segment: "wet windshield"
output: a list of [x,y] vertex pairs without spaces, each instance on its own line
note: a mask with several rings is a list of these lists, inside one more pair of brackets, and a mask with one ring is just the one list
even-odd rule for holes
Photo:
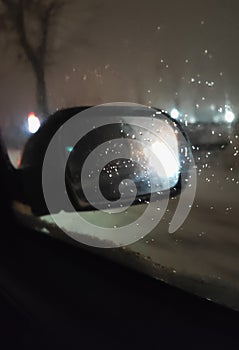
[[[0,0],[0,43],[1,47],[0,82],[0,127],[12,162],[15,167],[25,168],[22,158],[24,146],[51,114],[64,108],[79,106],[92,106],[114,102],[135,103],[165,111],[179,124],[187,136],[196,166],[197,184],[195,199],[183,224],[174,233],[168,231],[180,197],[171,198],[162,219],[150,233],[131,245],[101,252],[158,278],[187,289],[195,293],[239,309],[238,293],[239,289],[239,225],[238,216],[239,176],[239,110],[238,93],[239,89],[238,48],[238,1],[220,1],[212,0],[205,2],[183,0],[179,2],[155,0],[141,1],[131,0],[127,2],[98,0],[83,1],[63,0],[26,1],[22,0]],[[144,203],[120,213],[95,211],[82,214],[84,218],[103,228],[125,226],[139,217],[148,203]],[[51,215],[44,215],[33,224],[45,232],[70,241],[55,225]],[[87,232],[83,225],[76,225],[70,213],[60,212],[61,226],[77,235]],[[30,216],[31,212],[19,203],[17,207],[21,214]],[[66,152],[71,153],[73,145],[69,144]],[[40,152],[36,146],[33,158]],[[154,149],[158,152],[157,143],[154,139]],[[175,183],[179,180],[177,170]],[[160,211],[160,203],[156,210]]]

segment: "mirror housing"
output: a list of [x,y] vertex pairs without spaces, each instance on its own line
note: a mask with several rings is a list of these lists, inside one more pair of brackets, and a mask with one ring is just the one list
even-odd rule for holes
[[[92,108],[88,106],[70,108],[56,112],[46,120],[37,132],[31,136],[24,148],[18,169],[13,168],[8,161],[8,170],[14,184],[11,193],[11,198],[15,201],[28,206],[33,214],[37,216],[47,215],[49,211],[45,200],[42,182],[43,165],[49,146],[58,133],[58,148],[51,165],[53,174],[56,169],[65,171],[65,179],[67,194],[76,211],[84,211],[100,209],[107,209],[110,201],[112,209],[120,206],[126,206],[130,203],[134,205],[144,203],[150,200],[158,200],[167,196],[174,197],[180,193],[185,185],[181,180],[182,171],[187,172],[190,165],[187,158],[190,151],[188,140],[181,126],[165,112],[158,109],[132,104],[127,107],[123,105],[113,106],[104,105],[97,110],[97,118],[109,117],[113,116],[115,122],[95,128],[86,134],[74,145],[66,140],[63,126],[74,118],[81,118],[84,123],[89,121]],[[81,173],[85,162],[94,151],[103,143],[108,151],[114,150],[113,159],[107,162],[107,156],[104,160],[106,165],[100,169],[103,157],[100,162],[94,179],[94,171],[89,169],[85,173],[83,178]],[[85,193],[92,191],[92,181],[99,179],[99,189],[103,196],[89,201]],[[71,206],[63,205],[57,203],[54,208],[54,214],[63,210],[67,212],[73,211]],[[122,140],[128,153],[120,151],[120,144],[115,143],[115,140]],[[53,187],[57,181],[57,172],[49,181]],[[77,139],[79,130],[73,129],[72,133]],[[134,125],[136,120],[143,121],[143,125]],[[100,157],[96,157],[96,161],[92,165],[97,166]],[[157,121],[158,128],[153,124]],[[179,134],[184,136],[179,140]],[[65,161],[66,167],[62,169]],[[128,186],[127,181],[133,185]],[[120,188],[123,183],[124,189]],[[84,189],[81,182],[84,182]]]

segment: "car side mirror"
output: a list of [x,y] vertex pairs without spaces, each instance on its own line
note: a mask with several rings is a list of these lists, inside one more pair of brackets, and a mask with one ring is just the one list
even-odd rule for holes
[[[181,126],[164,111],[142,105],[117,103],[102,105],[94,107],[79,107],[58,111],[46,120],[37,132],[31,136],[25,146],[17,169],[13,168],[8,160],[9,175],[11,179],[11,199],[17,212],[34,218],[55,217],[61,217],[60,222],[54,219],[58,226],[65,226],[65,212],[73,215],[71,221],[78,219],[72,214],[82,212],[117,213],[126,212],[128,208],[134,207],[141,204],[147,206],[147,215],[153,215],[151,219],[156,221],[160,220],[166,209],[169,198],[175,199],[185,188],[189,192],[184,196],[179,196],[178,206],[170,225],[169,231],[174,232],[180,226],[187,216],[194,198],[196,187],[195,183],[196,171],[189,142]],[[150,231],[151,226],[140,220],[141,229],[135,236],[143,235]],[[74,229],[80,225],[75,221]],[[82,224],[78,229],[83,230]],[[117,244],[122,246],[125,242]]]
[[[182,181],[182,172],[186,178],[188,171],[192,164],[191,150],[186,136],[179,124],[164,111],[135,104],[108,104],[90,108],[86,107],[72,108],[56,112],[42,126],[35,135],[31,136],[24,148],[18,169],[11,169],[14,184],[12,194],[12,200],[28,206],[34,215],[39,216],[49,214],[49,207],[46,203],[46,192],[51,192],[50,212],[71,211],[101,210],[145,203],[150,200],[161,200],[166,194],[173,198],[181,192],[185,185]],[[63,176],[65,181],[65,187],[61,190]],[[64,201],[65,191],[70,201]]]

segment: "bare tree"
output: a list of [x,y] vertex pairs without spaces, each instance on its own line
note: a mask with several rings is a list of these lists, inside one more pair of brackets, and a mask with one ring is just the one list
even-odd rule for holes
[[58,16],[65,2],[62,0],[0,0],[0,6],[2,3],[2,11],[0,14],[0,29],[5,33],[13,36],[19,48],[19,53],[22,52],[27,60],[30,64],[36,80],[36,95],[38,112],[44,119],[49,113],[45,75],[47,59],[49,52],[49,35],[52,28],[55,24],[55,20]]

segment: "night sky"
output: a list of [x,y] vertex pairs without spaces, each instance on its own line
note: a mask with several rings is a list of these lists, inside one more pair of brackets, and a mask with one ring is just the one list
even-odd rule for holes
[[[91,1],[70,1],[60,15],[51,31],[49,57],[46,72],[49,104],[52,111],[58,108],[76,105],[85,105],[119,101],[136,102],[163,108],[171,108],[176,104],[185,113],[192,113],[196,105],[211,104],[224,105],[227,100],[236,110],[238,106],[239,76],[239,26],[238,15],[239,5],[237,0],[224,0],[194,1],[190,0],[172,1],[151,0],[143,1],[89,0]],[[35,84],[30,65],[17,57],[18,50],[6,33],[1,33],[1,43],[5,42],[1,54],[0,77],[0,117],[1,125],[20,123],[30,111],[35,109]]]

